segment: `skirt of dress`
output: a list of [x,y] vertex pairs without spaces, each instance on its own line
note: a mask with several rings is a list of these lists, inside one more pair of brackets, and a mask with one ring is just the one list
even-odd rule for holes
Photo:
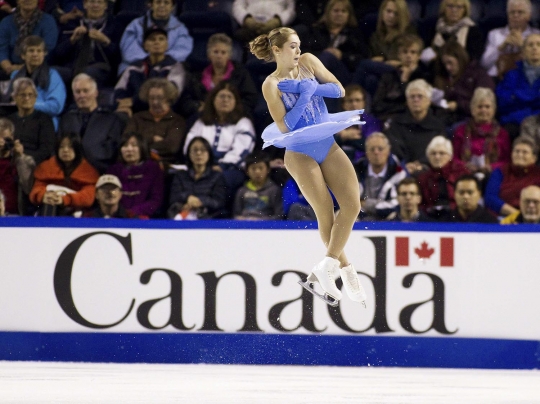
[[262,134],[262,139],[264,140],[263,149],[269,146],[274,146],[279,148],[283,148],[315,142],[332,136],[342,130],[353,125],[366,124],[361,120],[360,116],[365,110],[354,110],[328,114],[328,120],[324,122],[303,127],[287,133],[282,133],[274,122],[265,129]]

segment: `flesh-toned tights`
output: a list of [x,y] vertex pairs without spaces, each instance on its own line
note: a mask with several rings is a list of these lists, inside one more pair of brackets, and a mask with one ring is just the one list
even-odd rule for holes
[[[360,212],[360,195],[358,181],[353,167],[348,157],[338,145],[334,144],[330,149],[326,158],[320,165],[312,158],[304,154],[290,151],[286,151],[284,160],[287,169],[298,185],[302,194],[314,210],[317,217],[319,232],[323,242],[327,249],[327,256],[339,259],[341,266],[347,266],[348,262],[343,250],[351,233],[354,224]],[[339,212],[335,216],[333,201],[329,192],[328,187],[332,191],[339,205]]]

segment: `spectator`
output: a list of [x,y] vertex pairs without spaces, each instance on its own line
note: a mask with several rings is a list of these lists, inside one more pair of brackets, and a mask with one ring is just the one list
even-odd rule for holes
[[465,49],[457,41],[449,41],[440,48],[437,60],[437,73],[434,79],[434,86],[444,92],[444,98],[446,101],[446,107],[451,115],[451,121],[455,123],[470,117],[470,101],[473,95],[474,90],[478,87],[485,87],[494,90],[495,86],[491,77],[487,75],[486,71],[479,65],[477,61],[469,61],[469,57]]
[[0,22],[0,66],[2,70],[2,74],[0,80],[5,80],[9,78],[13,72],[21,69],[24,66],[23,59],[19,56],[25,53],[22,46],[25,39],[29,36],[38,36],[42,38],[44,43],[43,49],[53,50],[56,45],[58,37],[58,29],[55,21],[52,16],[41,11],[38,7],[39,0],[18,0],[16,10]]
[[361,84],[373,97],[377,89],[378,82],[382,74],[393,72],[400,64],[398,57],[398,39],[401,35],[417,33],[415,27],[411,24],[409,10],[405,0],[383,0],[379,9],[376,31],[371,36],[369,40],[370,59],[361,60],[356,69],[354,81]]
[[426,152],[429,162],[429,168],[417,175],[422,195],[421,209],[434,219],[440,219],[448,214],[456,206],[455,199],[455,186],[457,179],[462,175],[470,173],[463,163],[456,160],[452,160],[453,154],[452,143],[443,136],[436,136],[431,141],[427,147]]
[[251,115],[258,99],[258,92],[252,79],[249,73],[242,65],[231,60],[233,43],[231,38],[225,34],[221,33],[216,33],[209,37],[207,44],[207,54],[210,64],[199,73],[195,71],[194,76],[195,97],[199,102],[200,110],[203,110],[205,96],[222,80],[227,80],[237,88],[240,94],[244,110]]
[[505,125],[511,136],[515,137],[519,131],[518,127],[524,118],[540,113],[540,95],[538,88],[540,85],[540,34],[531,34],[524,40],[523,51],[523,60],[517,63],[517,68],[508,72],[497,86],[496,93],[501,124]]
[[422,197],[420,187],[417,181],[414,177],[405,177],[397,185],[397,195],[398,205],[394,213],[389,216],[388,220],[400,222],[429,222],[433,220],[419,209]]
[[382,74],[381,78],[378,83],[374,97],[372,110],[376,117],[383,121],[406,111],[406,103],[405,90],[409,82],[419,79],[423,79],[427,81],[431,81],[431,75],[425,64],[419,63],[420,57],[420,53],[424,46],[421,38],[414,34],[406,34],[396,39],[398,51],[397,56],[400,65],[386,73]]
[[224,214],[226,198],[226,186],[222,173],[213,169],[214,160],[212,149],[207,140],[202,137],[195,137],[190,140],[187,149],[187,170],[180,170],[175,173],[172,182],[169,204],[168,217],[176,219],[192,219],[218,217]]
[[456,206],[450,213],[448,217],[442,220],[445,221],[464,223],[486,223],[499,224],[498,219],[488,210],[479,204],[482,197],[481,185],[478,179],[473,174],[466,174],[461,176],[456,180],[454,193]]
[[145,30],[154,26],[158,26],[165,29],[168,34],[168,47],[167,54],[173,58],[176,62],[184,62],[192,51],[193,47],[193,39],[190,35],[185,25],[176,18],[173,14],[176,0],[150,0],[150,10],[143,16],[132,21],[126,28],[121,39],[120,46],[122,57],[122,62],[119,68],[119,75],[131,64],[136,61],[145,59],[148,55],[143,46],[143,35]]
[[523,120],[520,126],[520,136],[526,136],[535,142],[536,146],[540,147],[540,114],[536,114],[528,117]]
[[139,92],[139,96],[141,100],[148,103],[149,107],[148,111],[142,111],[135,114],[128,122],[124,133],[129,133],[133,132],[141,134],[149,144],[150,149],[157,154],[158,159],[165,163],[169,164],[174,162],[178,151],[182,145],[185,135],[185,120],[179,115],[172,111],[171,107],[178,98],[178,90],[175,85],[163,78],[153,78],[146,81],[141,88]]
[[427,164],[426,153],[426,147],[434,137],[444,132],[445,128],[444,123],[434,115],[430,108],[431,100],[433,89],[424,79],[417,79],[408,84],[405,92],[407,103],[407,112],[397,115],[389,121],[385,132],[390,141],[393,154],[397,156],[399,160],[406,164],[407,171],[411,174],[422,169],[422,164]]
[[26,153],[33,158],[36,165],[51,157],[54,153],[56,137],[52,120],[48,115],[35,109],[35,105],[38,93],[33,81],[29,78],[18,78],[13,83],[13,89],[12,96],[17,107],[17,111],[8,117],[14,124],[15,130],[15,138],[20,141]]
[[166,53],[168,46],[167,32],[163,28],[157,27],[153,27],[146,30],[144,34],[143,46],[148,55],[145,59],[136,61],[125,69],[115,87],[115,98],[118,103],[118,112],[125,112],[131,117],[133,112],[139,112],[148,107],[147,104],[143,103],[138,96],[138,91],[146,80],[150,78],[164,78],[175,85],[180,95],[183,91],[186,78],[186,72],[182,63],[178,62]]
[[151,217],[155,215],[162,205],[164,193],[164,175],[157,162],[150,159],[150,155],[146,141],[142,135],[133,133],[126,133],[120,146],[120,155],[119,162],[109,168],[108,173],[112,174],[118,178],[122,184],[122,198],[120,203],[126,210],[130,216],[143,217]]
[[287,26],[295,19],[295,4],[294,0],[276,0],[272,1],[262,0],[234,0],[232,7],[232,15],[240,27],[235,33],[235,38],[241,42],[247,43],[260,34],[267,33],[273,29],[282,26]]
[[360,86],[355,84],[351,84],[345,87],[345,96],[342,102],[342,109],[345,111],[365,109],[361,119],[366,123],[363,125],[354,125],[337,133],[335,139],[338,145],[342,148],[353,163],[357,161],[365,155],[365,143],[367,138],[373,133],[381,130],[380,123],[376,118],[366,111],[366,104],[367,92]]
[[454,159],[462,161],[472,173],[479,173],[483,178],[493,170],[510,161],[510,153],[511,145],[509,136],[507,131],[499,125],[495,119],[496,105],[495,95],[492,90],[488,88],[478,87],[474,92],[470,105],[472,118],[456,128],[453,138]]
[[108,14],[108,0],[83,0],[84,14],[69,21],[63,28],[59,42],[53,53],[55,59],[59,65],[57,68],[66,83],[71,83],[72,78],[80,73],[85,73],[94,78],[98,84],[100,88],[110,84],[115,79],[120,59],[120,49],[118,45],[122,34],[121,29],[113,16]]
[[[194,137],[202,136],[211,144],[215,164],[214,168],[223,172],[228,189],[228,197],[230,201],[235,194],[237,189],[243,184],[245,176],[243,170],[245,157],[252,152],[255,142],[255,132],[252,122],[245,116],[238,91],[231,83],[220,81],[208,95],[201,117],[195,123],[186,137],[186,146]],[[183,153],[187,155],[187,146]]]
[[116,175],[106,174],[99,177],[95,186],[96,190],[95,196],[97,205],[94,209],[85,215],[87,217],[110,219],[108,218],[132,218],[120,203],[123,196],[122,184]]
[[328,0],[295,0],[295,9],[296,17],[291,27],[298,33],[299,37],[305,38],[309,35],[309,31],[313,24],[317,22],[323,15]]
[[98,106],[98,89],[96,81],[90,76],[84,73],[80,73],[73,79],[72,87],[76,108],[70,110],[61,117],[60,128],[60,133],[77,133],[81,138],[85,157],[100,173],[104,173],[116,160],[118,155],[118,149],[124,125],[119,117],[112,112]]
[[296,221],[316,221],[316,215],[313,209],[302,194],[297,184],[293,178],[289,178],[285,183],[282,193],[283,197],[283,210],[287,220]]
[[540,187],[531,184],[523,189],[520,194],[520,211],[514,212],[503,219],[502,218],[501,224],[518,224],[522,223],[529,224],[540,224]]
[[52,118],[56,130],[58,126],[58,117],[63,110],[66,98],[66,89],[60,76],[56,70],[49,67],[45,59],[47,52],[44,41],[41,37],[35,36],[28,36],[23,42],[21,46],[21,56],[24,61],[24,65],[18,70],[13,71],[11,75],[12,80],[25,77],[31,78],[35,85],[38,93],[34,108],[39,111],[44,112]]
[[15,128],[12,122],[5,118],[0,118],[0,189],[3,193],[4,200],[3,203],[5,211],[10,214],[23,214],[25,209],[19,196],[23,192],[27,195],[30,191],[33,179],[32,174],[35,167],[35,163],[32,157],[24,153],[24,147],[20,140],[14,140],[14,132]]
[[74,134],[63,134],[57,142],[56,155],[38,165],[34,172],[35,181],[30,194],[30,201],[41,209],[41,216],[59,216],[80,215],[83,209],[91,207],[94,202],[95,186],[99,176],[98,172],[83,157],[81,140]]
[[519,207],[520,192],[524,188],[530,185],[540,185],[540,168],[536,164],[538,152],[538,148],[534,142],[530,138],[521,136],[513,142],[511,157],[511,162],[498,168],[493,171],[487,183],[484,197],[486,206],[500,216],[508,216],[518,211]]
[[281,220],[283,217],[283,206],[281,188],[274,183],[269,177],[270,171],[270,159],[263,151],[256,151],[246,157],[245,163],[247,175],[249,180],[237,191],[233,207],[233,217],[238,220]]
[[471,60],[480,60],[484,49],[484,37],[481,31],[476,24],[470,17],[471,6],[469,0],[444,0],[440,3],[439,14],[439,18],[436,24],[435,31],[431,45],[424,50],[421,55],[421,60],[426,64],[434,60],[437,55],[438,50],[446,43],[452,40],[457,41],[467,52]]
[[360,219],[372,221],[385,219],[392,213],[397,205],[396,184],[406,176],[406,172],[401,167],[395,157],[390,154],[390,144],[387,137],[383,134],[379,132],[374,132],[366,141],[366,157],[362,159],[354,165],[360,186],[361,209]]
[[358,27],[358,23],[355,16],[353,7],[350,0],[330,0],[326,5],[324,13],[317,23],[313,26],[304,47],[310,52],[315,53],[328,70],[333,73],[336,77],[343,85],[347,85],[351,80],[352,74],[360,60],[368,56],[366,50],[366,42],[362,32]]
[[485,48],[481,61],[482,65],[487,71],[490,76],[502,79],[505,73],[517,67],[515,63],[521,59],[521,51],[524,39],[533,33],[540,34],[540,30],[533,28],[529,25],[531,18],[532,6],[530,0],[507,0],[507,18],[508,22],[507,26],[489,31]]

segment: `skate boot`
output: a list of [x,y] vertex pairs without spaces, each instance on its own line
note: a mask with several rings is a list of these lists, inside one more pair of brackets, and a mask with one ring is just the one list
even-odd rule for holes
[[[298,283],[314,295],[320,298],[328,304],[332,306],[337,306],[339,301],[342,297],[342,293],[336,286],[334,278],[335,269],[339,267],[339,261],[330,257],[326,257],[317,265],[315,267],[305,282],[299,281]],[[321,294],[316,291],[313,286],[315,282],[319,283],[325,294]]]
[[366,306],[365,302],[367,297],[364,289],[361,284],[357,273],[351,263],[347,266],[339,269],[342,281],[347,294],[351,300],[362,303],[365,308]]

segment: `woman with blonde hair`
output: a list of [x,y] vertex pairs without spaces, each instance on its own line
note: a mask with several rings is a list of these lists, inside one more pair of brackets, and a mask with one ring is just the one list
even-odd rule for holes
[[[353,166],[345,153],[334,141],[333,134],[360,121],[361,111],[349,111],[338,114],[328,114],[323,98],[342,98],[346,91],[333,74],[312,53],[301,54],[299,37],[293,29],[281,27],[261,35],[250,43],[250,50],[259,59],[276,62],[276,70],[266,78],[262,86],[262,91],[274,123],[265,129],[262,136],[266,146],[272,145],[286,149],[284,158],[286,167],[299,186],[300,190],[315,212],[321,237],[326,248],[326,257],[314,267],[306,282],[299,281],[307,290],[321,298],[328,304],[336,305],[343,295],[334,282],[334,273],[339,271],[347,294],[353,301],[364,302],[367,298],[355,271],[344,253],[344,249],[360,210],[360,196],[358,183]],[[329,188],[335,197],[340,207],[338,214],[334,216],[334,206]],[[318,294],[313,287],[318,281],[325,294]]]

